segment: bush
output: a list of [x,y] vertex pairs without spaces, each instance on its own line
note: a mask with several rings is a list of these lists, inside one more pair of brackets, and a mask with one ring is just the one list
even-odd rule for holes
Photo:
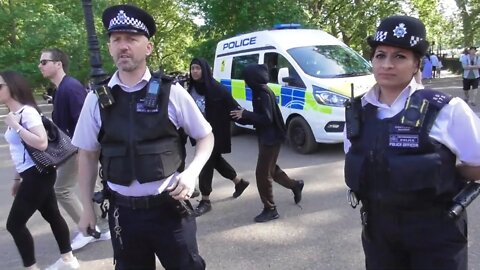
[[455,74],[462,74],[463,70],[461,63],[458,58],[445,58],[443,59],[442,60],[443,68],[441,69],[450,70],[450,72],[451,72]]

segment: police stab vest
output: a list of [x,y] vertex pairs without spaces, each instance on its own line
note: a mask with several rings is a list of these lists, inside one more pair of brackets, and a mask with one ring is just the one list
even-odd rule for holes
[[103,109],[99,105],[102,124],[99,140],[101,145],[100,161],[103,169],[104,179],[116,184],[127,186],[135,180],[143,183],[161,180],[173,174],[181,164],[181,144],[179,135],[175,126],[168,118],[168,105],[171,83],[162,78],[162,85],[158,98],[157,109],[146,108],[143,103],[146,92],[147,86],[140,90],[130,93],[124,91],[117,85],[110,89],[116,103]]
[[456,157],[448,148],[429,137],[430,130],[440,109],[450,101],[451,97],[437,91],[424,89],[415,91],[412,96],[429,102],[422,124],[418,127],[402,124],[402,118],[405,114],[405,108],[392,118],[377,119],[377,108],[369,103],[361,109],[361,131],[358,137],[351,139],[351,147],[346,155],[345,164],[345,180],[348,187],[355,192],[361,200],[395,206],[406,207],[429,202],[449,201],[461,188],[463,184],[456,172]]

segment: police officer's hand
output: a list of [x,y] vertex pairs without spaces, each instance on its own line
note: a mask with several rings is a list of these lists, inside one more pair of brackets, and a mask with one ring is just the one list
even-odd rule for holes
[[81,215],[80,220],[78,224],[78,228],[81,233],[85,236],[89,235],[87,231],[87,227],[88,228],[94,229],[96,225],[96,217],[95,213],[93,209],[93,205],[92,203],[92,207],[85,208]]
[[174,199],[179,200],[185,200],[190,199],[195,187],[195,184],[197,176],[194,175],[190,173],[191,172],[187,169],[181,173],[177,175],[174,176],[175,182],[172,186],[172,188],[169,188],[170,194]]

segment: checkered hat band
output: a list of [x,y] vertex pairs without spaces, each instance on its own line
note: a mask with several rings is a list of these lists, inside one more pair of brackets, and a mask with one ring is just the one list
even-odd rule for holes
[[388,32],[384,31],[377,31],[374,39],[376,41],[378,41],[382,42],[387,38]]
[[420,37],[411,36],[410,42],[410,46],[412,46],[412,47],[418,44],[418,42],[422,40]]
[[149,36],[149,32],[148,29],[143,22],[135,18],[129,17],[122,11],[120,11],[120,13],[114,18],[110,20],[109,26],[109,30],[118,26],[131,26],[136,29],[146,32]]

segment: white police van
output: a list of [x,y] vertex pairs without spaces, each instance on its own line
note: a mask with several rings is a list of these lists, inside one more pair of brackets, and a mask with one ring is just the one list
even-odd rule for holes
[[248,110],[252,109],[251,101],[252,97],[251,90],[246,85],[242,77],[242,71],[248,64],[267,64],[270,75],[270,82],[269,86],[275,94],[288,128],[287,136],[290,144],[297,152],[306,154],[314,151],[317,147],[317,143],[338,143],[343,141],[344,117],[344,103],[350,96],[351,83],[354,83],[355,95],[359,95],[367,91],[375,83],[371,70],[371,65],[361,56],[336,38],[321,30],[299,29],[299,24],[277,25],[274,29],[244,34],[221,41],[217,45],[213,71],[214,77],[227,87],[240,105]]

